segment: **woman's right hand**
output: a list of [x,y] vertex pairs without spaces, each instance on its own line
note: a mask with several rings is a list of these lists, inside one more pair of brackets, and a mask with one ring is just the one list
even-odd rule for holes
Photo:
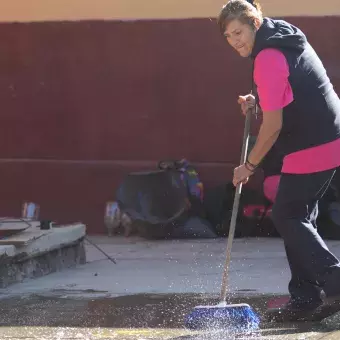
[[246,115],[249,109],[253,109],[255,106],[255,102],[256,104],[255,97],[251,94],[250,94],[243,96],[239,96],[238,101],[238,102],[241,106],[241,111],[243,115]]

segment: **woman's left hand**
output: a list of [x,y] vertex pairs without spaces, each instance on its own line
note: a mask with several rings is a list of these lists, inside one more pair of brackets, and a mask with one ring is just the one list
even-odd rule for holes
[[235,187],[236,186],[240,183],[245,184],[247,183],[249,178],[253,173],[252,171],[248,170],[244,164],[234,169],[233,183]]

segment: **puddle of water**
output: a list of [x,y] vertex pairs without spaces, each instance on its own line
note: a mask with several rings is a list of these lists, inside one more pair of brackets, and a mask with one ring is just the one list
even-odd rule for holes
[[[184,318],[195,306],[205,304],[216,304],[216,300],[196,295],[183,294],[175,295],[139,295],[110,298],[73,299],[58,297],[45,297],[35,295],[23,298],[18,297],[1,300],[0,309],[0,338],[4,338],[9,335],[13,337],[16,333],[20,334],[20,339],[24,339],[22,334],[38,339],[66,339],[136,339],[140,340],[149,339],[205,340],[252,339],[314,339],[317,334],[326,332],[328,329],[326,324],[301,323],[280,325],[276,324],[262,324],[260,333],[241,337],[234,334],[218,333],[193,333],[184,329],[183,324]],[[249,304],[260,314],[264,313],[269,296],[235,297],[231,303],[245,302]]]

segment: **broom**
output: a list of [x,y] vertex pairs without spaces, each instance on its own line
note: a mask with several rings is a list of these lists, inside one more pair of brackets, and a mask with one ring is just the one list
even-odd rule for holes
[[[220,304],[213,306],[198,306],[186,317],[185,324],[186,328],[193,330],[214,329],[230,329],[242,331],[249,331],[259,329],[260,318],[248,304],[232,304],[228,305],[226,302],[227,295],[229,266],[231,261],[231,252],[235,231],[240,198],[242,187],[242,183],[239,183],[236,188],[229,231],[226,254],[226,258],[223,275],[220,299]],[[247,156],[252,111],[250,109],[246,114],[242,149],[240,165],[245,163]]]

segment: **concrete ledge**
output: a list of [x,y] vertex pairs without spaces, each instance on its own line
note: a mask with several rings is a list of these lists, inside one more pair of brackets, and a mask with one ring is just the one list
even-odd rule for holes
[[[14,283],[21,282],[25,279],[29,279],[44,276],[50,273],[56,272],[82,264],[86,264],[86,257],[84,245],[84,238],[86,234],[86,227],[82,224],[73,224],[75,225],[64,226],[50,229],[47,233],[36,239],[22,246],[6,245],[0,246],[0,288],[4,288]],[[36,226],[32,226],[32,230],[36,231]]]
[[54,250],[59,249],[74,243],[76,241],[84,238],[86,234],[86,226],[83,224],[73,224],[75,225],[63,226],[56,228],[52,228],[49,233],[46,234],[26,245],[20,247],[16,247],[15,256],[19,262],[28,258],[32,258]]

